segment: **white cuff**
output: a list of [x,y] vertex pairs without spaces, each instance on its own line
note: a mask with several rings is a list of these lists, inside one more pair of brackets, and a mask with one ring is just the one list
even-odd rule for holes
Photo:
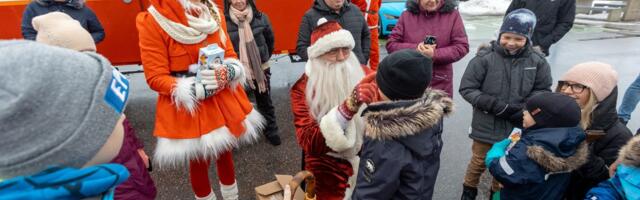
[[191,114],[195,113],[197,108],[198,104],[195,94],[193,94],[191,86],[195,83],[195,77],[188,77],[186,78],[176,78],[176,82],[172,91],[172,99],[174,103],[178,109],[184,108]]
[[341,152],[349,149],[354,147],[356,140],[356,130],[355,123],[351,121],[347,123],[347,127],[344,129],[342,128],[338,118],[339,112],[337,111],[337,107],[335,107],[321,119],[320,124],[320,130],[325,140],[326,145],[336,152]]

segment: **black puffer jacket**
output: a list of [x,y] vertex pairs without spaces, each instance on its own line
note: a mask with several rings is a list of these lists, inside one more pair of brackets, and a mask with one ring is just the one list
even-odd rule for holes
[[299,28],[296,50],[297,53],[305,62],[308,58],[307,49],[310,45],[312,31],[317,25],[318,20],[323,17],[329,20],[335,20],[345,29],[351,33],[355,41],[355,46],[353,50],[361,64],[367,64],[369,59],[370,43],[370,33],[366,22],[363,15],[360,11],[358,7],[350,3],[350,0],[345,1],[346,5],[342,7],[339,13],[334,12],[325,4],[324,0],[315,0],[313,7],[306,12],[303,18]]
[[68,0],[64,2],[56,2],[53,0],[37,0],[28,4],[23,13],[21,29],[24,39],[31,40],[35,40],[37,33],[32,25],[32,19],[38,16],[57,11],[67,14],[74,19],[79,22],[82,27],[90,33],[96,44],[101,42],[105,37],[105,32],[99,20],[93,11],[85,5],[84,1],[78,0]]
[[[247,4],[252,7],[253,11],[253,19],[250,24],[254,37],[256,43],[258,47],[261,58],[262,63],[268,62],[273,52],[275,43],[273,30],[269,19],[267,15],[259,11],[255,5],[254,0],[247,0]],[[239,55],[239,39],[238,25],[233,22],[230,17],[229,12],[229,8],[232,0],[224,0],[224,6],[225,18],[227,26],[227,31],[232,42],[235,50]]]
[[485,143],[492,144],[506,138],[514,127],[511,122],[502,118],[496,116],[496,113],[492,113],[492,108],[486,107],[486,99],[481,96],[488,96],[501,104],[523,104],[530,97],[542,92],[551,92],[552,79],[549,65],[541,52],[527,45],[518,55],[507,55],[502,47],[495,42],[491,42],[490,46],[484,45],[480,47],[476,56],[469,63],[465,71],[461,81],[459,91],[463,98],[473,106],[473,114],[471,128],[470,138]]
[[566,33],[570,31],[573,25],[575,17],[575,8],[576,10],[575,0],[513,0],[510,5],[505,14],[519,8],[525,8],[530,10],[535,13],[537,20],[536,26],[533,34],[532,41],[535,46],[540,46],[545,54],[548,55],[550,46],[560,40]]
[[422,200],[432,199],[435,182],[439,169],[440,155],[443,143],[441,136],[443,131],[442,118],[452,112],[454,106],[451,100],[445,92],[437,90],[427,90],[423,98],[409,101],[403,101],[383,102],[370,105],[363,113],[366,127],[364,140],[361,154],[356,187],[352,196],[353,200],[395,199]]
[[630,140],[633,135],[627,127],[619,121],[616,110],[617,86],[609,96],[599,103],[593,113],[592,123],[586,132],[605,132],[604,136],[589,145],[590,150],[589,161],[577,170],[573,172],[571,182],[565,193],[567,199],[582,200],[589,189],[596,186],[599,183],[609,178],[608,172],[608,168],[617,158],[619,150]]

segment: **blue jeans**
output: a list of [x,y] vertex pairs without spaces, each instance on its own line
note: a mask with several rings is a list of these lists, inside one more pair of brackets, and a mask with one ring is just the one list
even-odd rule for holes
[[632,83],[626,91],[621,104],[619,108],[618,114],[619,116],[624,122],[625,123],[629,121],[631,117],[631,114],[640,100],[640,76],[639,74],[633,83]]

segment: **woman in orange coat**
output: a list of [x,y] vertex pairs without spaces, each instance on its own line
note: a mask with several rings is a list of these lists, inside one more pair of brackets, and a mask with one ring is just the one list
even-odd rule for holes
[[[142,62],[147,83],[153,91],[158,92],[158,97],[154,135],[158,140],[154,157],[160,165],[180,166],[188,163],[192,187],[197,199],[216,199],[208,179],[208,170],[211,158],[215,160],[219,177],[223,199],[238,199],[238,191],[234,171],[231,150],[240,144],[254,142],[258,137],[264,123],[263,118],[250,104],[242,87],[244,80],[244,66],[238,61],[231,42],[226,33],[226,25],[222,13],[211,0],[149,0],[151,5],[146,12],[140,13],[136,20],[139,36]],[[199,81],[196,80],[192,69],[199,69],[198,62],[199,49],[214,44],[224,49],[224,61],[222,65],[215,65],[213,69],[201,69]]]

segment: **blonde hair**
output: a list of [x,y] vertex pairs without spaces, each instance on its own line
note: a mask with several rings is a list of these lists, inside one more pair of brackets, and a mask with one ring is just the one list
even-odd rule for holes
[[585,130],[591,125],[593,116],[593,112],[597,106],[598,102],[594,92],[592,92],[590,88],[585,88],[590,92],[588,101],[587,102],[581,110],[581,117],[580,126]]

